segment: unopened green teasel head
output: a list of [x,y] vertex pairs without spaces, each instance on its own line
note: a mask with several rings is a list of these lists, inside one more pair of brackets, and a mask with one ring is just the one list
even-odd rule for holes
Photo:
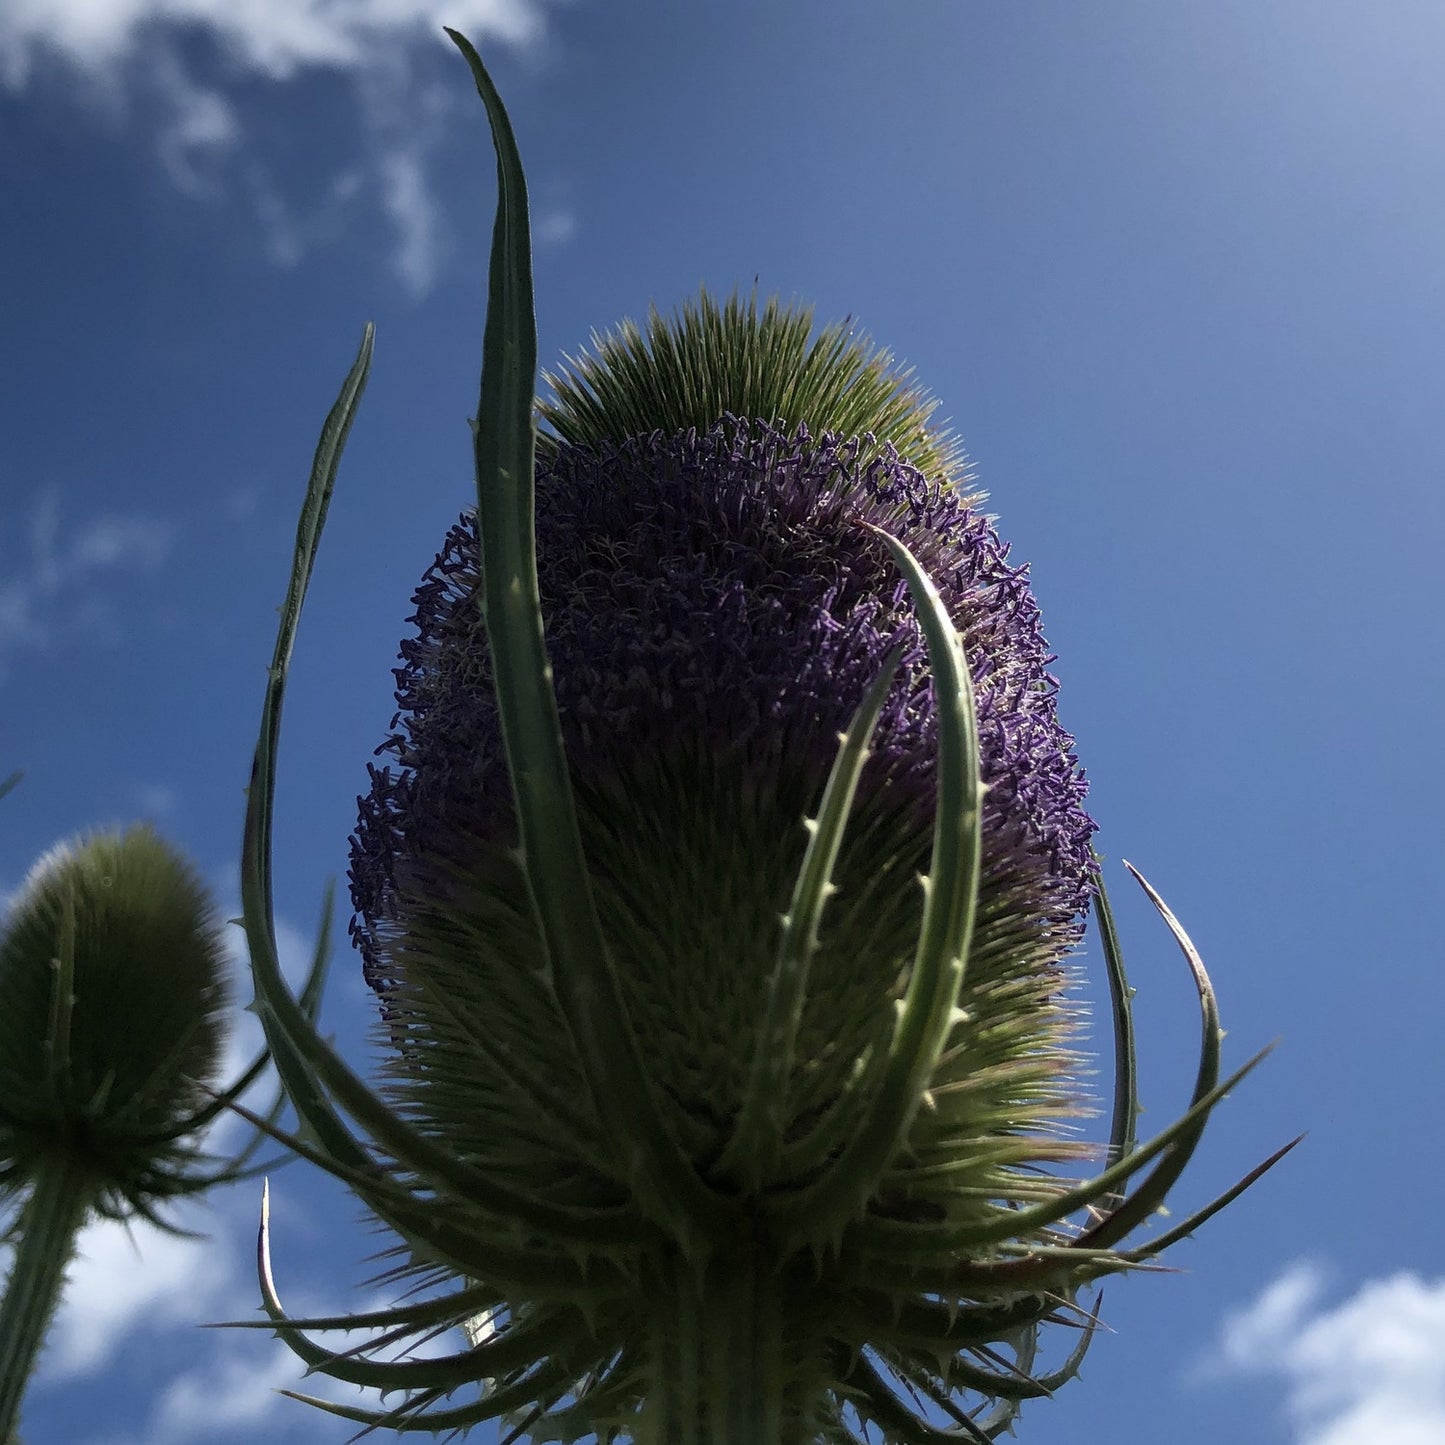
[[191,864],[146,826],[96,834],[54,847],[32,867],[0,928],[0,1206],[13,1250],[0,1311],[0,1441],[13,1439],[25,1390],[61,1293],[77,1235],[90,1218],[143,1219],[167,1228],[161,1206],[228,1176],[201,1153],[198,1137],[219,1109],[212,1091],[224,1050],[227,954],[215,906]]
[[[92,1219],[143,1220],[164,1231],[181,1232],[175,1206],[220,1184],[236,1182],[276,1161],[251,1162],[283,1105],[279,1090],[259,1127],[234,1152],[222,1157],[207,1147],[208,1132],[220,1115],[264,1076],[271,1058],[264,1048],[231,1081],[219,1082],[229,1031],[231,953],[212,895],[191,862],[147,825],[85,835],[52,848],[31,868],[0,927],[0,1226],[14,1247],[0,1308],[0,1441],[12,1438],[25,1390],[59,1300],[79,1233]],[[303,995],[306,1017],[319,1001],[327,945],[325,924]]]
[[216,907],[192,866],[152,830],[141,825],[121,833],[100,833],[55,847],[36,863],[9,912],[0,949],[0,1166],[5,1189],[21,1188],[32,1173],[60,1162],[93,1180],[97,1208],[120,1214],[165,1196],[174,1170],[188,1154],[186,1135],[196,1114],[209,1104],[224,1048],[228,957]]

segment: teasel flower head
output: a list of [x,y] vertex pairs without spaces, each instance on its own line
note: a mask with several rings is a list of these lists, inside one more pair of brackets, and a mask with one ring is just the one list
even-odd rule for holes
[[12,908],[0,940],[0,988],[7,1003],[0,1018],[0,1174],[9,1190],[59,1160],[94,1180],[97,1208],[121,1216],[164,1195],[174,1168],[186,1158],[188,1124],[211,1101],[203,1086],[214,1083],[224,1041],[225,949],[213,903],[189,864],[148,827],[101,833],[55,847],[35,864]]
[[[240,1176],[256,1142],[228,1161],[204,1153],[202,1136],[229,1097],[216,1092],[226,1035],[228,953],[210,894],[188,861],[146,825],[98,833],[53,848],[34,865],[0,927],[0,1199],[15,1251],[0,1310],[0,1440],[11,1438],[25,1386],[57,1302],[78,1230],[91,1218],[142,1219],[172,1230],[164,1206]],[[237,1081],[236,1090],[249,1086],[264,1068],[264,1055]]]
[[[415,636],[402,645],[397,716],[352,839],[353,931],[381,1005],[379,1094],[297,1021],[274,969],[266,854],[280,688],[334,467],[365,373],[371,334],[322,436],[270,689],[248,825],[248,916],[263,1019],[278,1054],[294,1055],[314,1141],[296,1141],[402,1235],[396,1275],[437,1293],[370,1316],[288,1320],[275,1290],[263,1228],[261,1286],[270,1321],[310,1366],[339,1379],[406,1392],[394,1409],[325,1408],[371,1426],[457,1431],[499,1417],[533,1440],[620,1439],[681,1445],[990,1439],[1075,1370],[1094,1320],[1077,1293],[1090,1280],[1136,1266],[1220,1205],[1134,1251],[1115,1246],[1163,1202],[1219,1096],[1217,1018],[1206,976],[1166,909],[1198,982],[1205,1040],[1192,1110],[1149,1144],[1135,1145],[1132,1049],[1123,1045],[1105,1169],[1081,1182],[1083,1093],[1070,959],[1098,886],[1083,776],[1058,717],[1050,657],[1027,579],[977,505],[959,447],[930,421],[931,402],[863,338],[784,306],[708,299],[610,335],[555,379],[533,450],[534,351],[523,181],[503,109],[474,51],[458,38],[490,112],[502,185],[476,442],[478,510],[460,517],[416,595]],[[458,1325],[469,1347],[441,1360],[336,1356],[304,1329],[385,1326],[384,1341]],[[1077,1346],[1050,1372],[1034,1368],[1046,1323],[1077,1327]],[[1105,910],[1106,952],[1121,1039],[1129,1033],[1128,991]]]
[[[537,556],[548,649],[571,775],[600,870],[628,869],[614,886],[635,900],[645,890],[651,911],[630,924],[661,944],[619,934],[613,949],[638,959],[636,1006],[662,1031],[642,1046],[661,1059],[678,1033],[695,1041],[686,1064],[701,1091],[686,1111],[731,1117],[718,1095],[720,1061],[740,1090],[756,1022],[748,1013],[772,970],[774,938],[841,735],[883,667],[897,657],[858,787],[817,970],[819,988],[848,995],[866,1016],[898,982],[923,903],[913,875],[926,871],[935,795],[936,718],[922,627],[882,533],[900,537],[937,582],[974,672],[984,804],[980,934],[1009,940],[999,964],[1053,997],[1090,893],[1092,824],[1083,809],[1084,781],[1057,716],[1051,662],[1024,567],[1015,567],[988,518],[969,505],[963,469],[929,475],[899,452],[880,427],[901,419],[914,453],[929,460],[956,450],[925,429],[924,409],[863,340],[829,329],[809,347],[809,312],[733,301],[722,307],[705,295],[671,323],[654,314],[647,337],[624,329],[562,380],[541,415],[556,428],[537,460]],[[398,680],[399,721],[364,803],[351,868],[358,940],[371,974],[396,1009],[405,1007],[385,984],[424,929],[459,916],[450,895],[504,868],[517,837],[479,594],[483,568],[474,512],[455,525],[415,599],[417,636],[403,644]],[[861,377],[876,395],[849,408],[854,435],[828,430],[827,396]],[[833,1018],[820,1005],[805,1012],[820,1039],[852,1038],[870,1028],[841,1004]],[[707,425],[672,425],[701,410],[669,403],[722,377]],[[727,402],[728,365],[753,385],[739,388],[757,415],[738,415]],[[696,1000],[696,1015],[662,1004],[666,993]],[[816,372],[819,401],[797,381]],[[607,839],[628,840],[625,865]],[[524,879],[513,903],[526,915]]]

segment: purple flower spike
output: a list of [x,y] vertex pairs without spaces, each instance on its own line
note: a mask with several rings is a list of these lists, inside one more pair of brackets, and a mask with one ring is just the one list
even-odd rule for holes
[[[889,652],[902,645],[905,665],[885,704],[861,794],[863,803],[911,810],[925,839],[933,797],[934,713],[919,624],[897,571],[868,522],[901,538],[931,573],[950,608],[974,672],[985,802],[985,891],[1057,959],[1074,941],[1090,892],[1092,822],[1082,808],[1086,785],[1056,711],[1056,686],[1025,568],[1013,566],[991,523],[943,480],[931,480],[872,438],[817,437],[729,416],[704,432],[644,436],[594,449],[560,445],[539,459],[537,529],[540,581],[557,698],[574,776],[583,786],[621,786],[665,757],[705,754],[736,770],[740,787],[763,797],[786,775],[805,774],[820,789],[849,720]],[[505,848],[512,842],[510,797],[477,594],[481,576],[475,520],[469,513],[457,523],[415,597],[417,637],[405,643],[398,676],[398,729],[380,750],[392,760],[372,773],[353,853],[354,930],[374,983],[386,978],[385,943],[414,898],[444,897],[477,848]]]

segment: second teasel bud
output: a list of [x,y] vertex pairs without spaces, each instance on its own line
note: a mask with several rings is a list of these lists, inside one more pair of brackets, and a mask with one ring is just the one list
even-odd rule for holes
[[206,1088],[218,1072],[224,1051],[227,953],[216,908],[193,866],[146,826],[58,845],[34,865],[0,931],[0,1209],[14,1209],[6,1231],[16,1243],[0,1311],[0,1440],[12,1439],[26,1387],[60,1295],[78,1233],[92,1217],[145,1218],[163,1226],[156,1207],[168,1199],[194,1193],[223,1177],[206,1170],[195,1137],[219,1108]]
[[93,1177],[103,1209],[166,1191],[159,1176],[175,1133],[208,1100],[203,1085],[214,1079],[223,1054],[227,954],[215,905],[192,866],[147,826],[59,845],[36,863],[14,903],[0,947],[0,1154],[14,1188],[33,1167],[62,1158]]

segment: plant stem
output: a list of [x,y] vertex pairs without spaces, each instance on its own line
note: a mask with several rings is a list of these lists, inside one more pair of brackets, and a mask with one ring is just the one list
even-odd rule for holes
[[788,1426],[797,1403],[792,1397],[784,1315],[786,1290],[772,1258],[740,1232],[726,1247],[716,1249],[702,1272],[679,1254],[673,1257],[659,1285],[653,1344],[654,1388],[649,1392],[646,1423],[641,1435],[650,1445],[793,1445],[796,1435]]
[[0,1442],[15,1439],[23,1397],[61,1293],[76,1236],[95,1200],[93,1179],[62,1160],[47,1160],[34,1167],[31,1192],[21,1212],[11,1273],[0,1308]]

